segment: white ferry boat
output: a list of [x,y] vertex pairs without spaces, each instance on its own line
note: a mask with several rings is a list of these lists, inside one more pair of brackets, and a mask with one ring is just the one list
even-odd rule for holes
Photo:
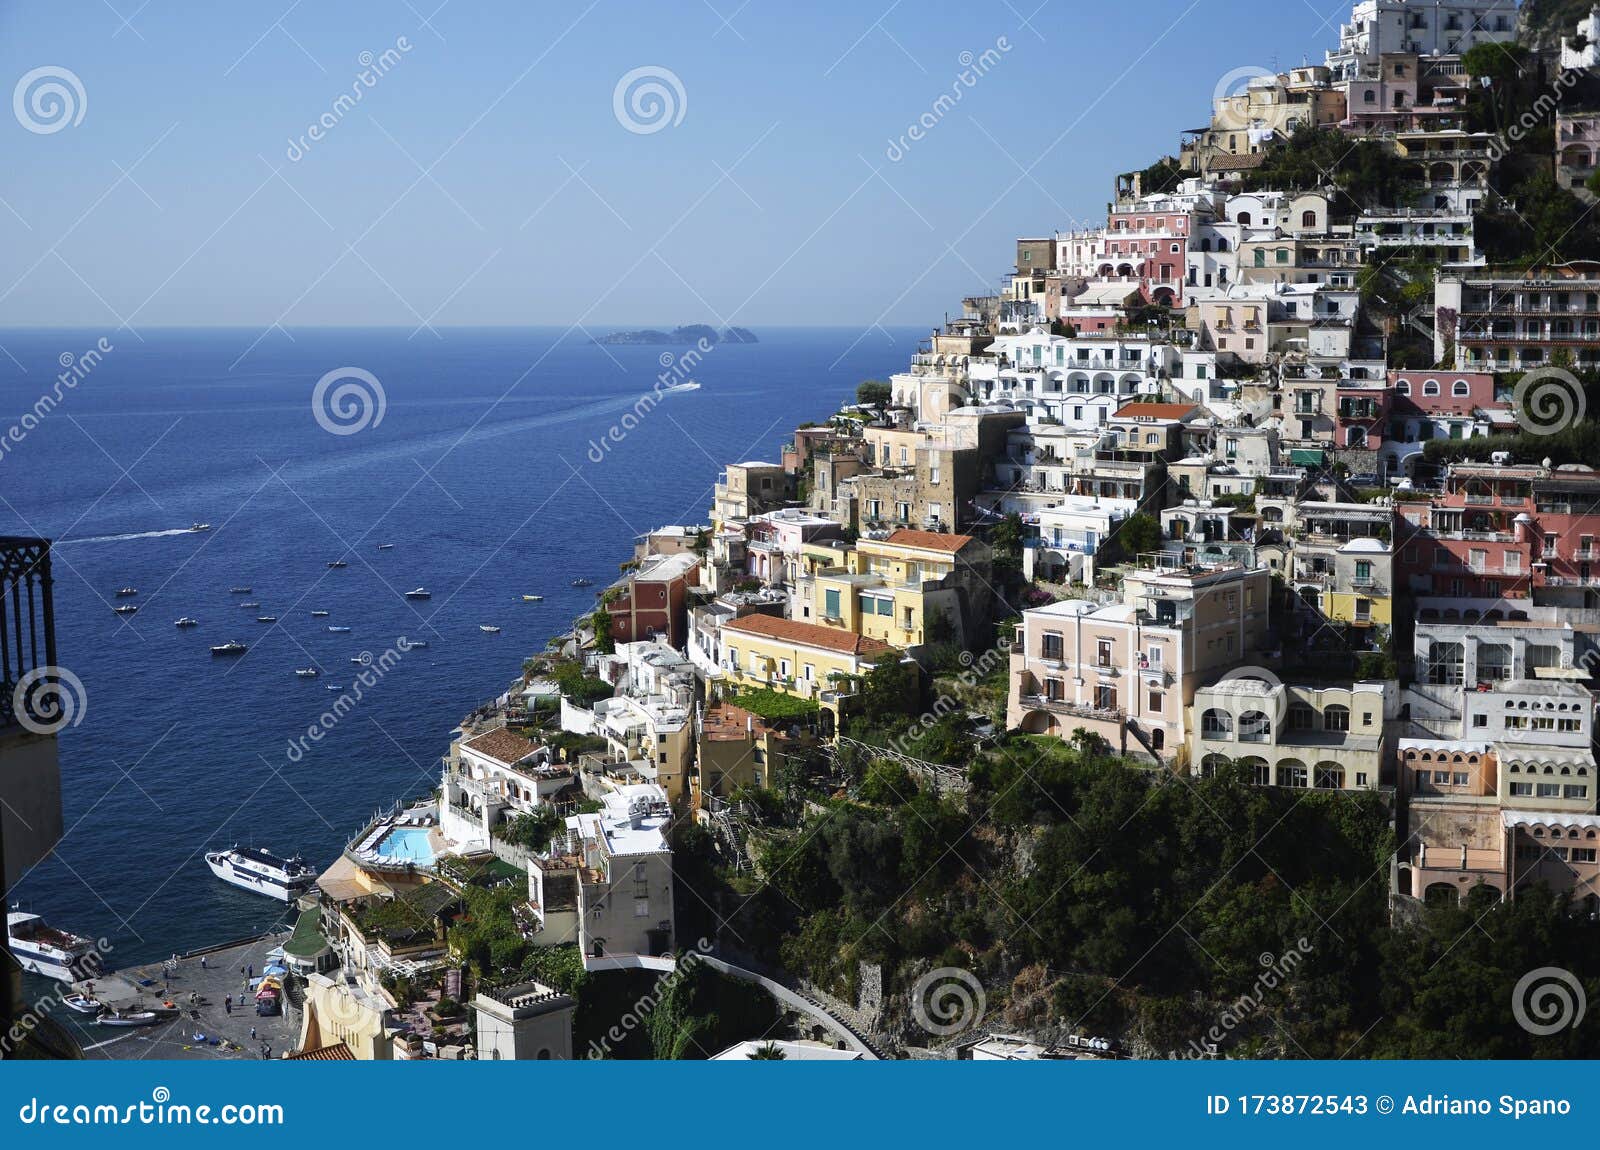
[[72,982],[92,975],[90,960],[94,951],[94,941],[49,927],[40,915],[10,909],[7,921],[10,953],[25,970],[62,982]]
[[206,862],[216,876],[233,885],[280,899],[287,902],[306,892],[317,877],[317,869],[308,865],[298,856],[285,859],[259,848],[242,848],[237,846],[224,851],[212,851],[205,854]]

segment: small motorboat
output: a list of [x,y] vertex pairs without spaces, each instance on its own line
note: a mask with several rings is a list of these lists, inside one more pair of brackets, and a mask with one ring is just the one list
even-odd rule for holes
[[524,602],[539,602],[543,601],[544,597],[543,595],[525,594],[521,597]]
[[199,621],[192,617],[185,616],[175,621],[175,626],[181,628],[193,627],[199,625]]
[[234,586],[229,589],[229,594],[248,594],[252,593],[252,588],[249,586]]
[[325,690],[333,692],[337,692],[343,689],[340,685],[332,684],[326,684]]
[[349,660],[352,664],[367,665],[370,661],[370,659],[359,656],[352,656]]
[[139,609],[138,605],[129,604],[125,604],[113,608],[117,614],[130,615],[137,613]]
[[257,617],[257,621],[263,623],[274,623],[277,621],[277,617],[273,615],[261,615]]
[[294,670],[295,675],[305,678],[317,678],[320,672],[314,667],[308,667]]
[[137,588],[129,587],[125,587],[117,590],[114,594],[119,597],[127,597],[136,595],[139,593]]
[[331,633],[348,633],[353,629],[349,626],[339,625],[329,625],[326,630]]
[[330,561],[325,565],[330,569],[341,569],[348,566],[347,562],[341,559],[339,560]]
[[231,656],[244,654],[248,649],[247,645],[237,641],[231,641],[224,644],[213,646],[210,649],[213,656]]
[[381,551],[386,550],[390,550],[394,548],[394,544],[390,543],[381,543],[377,545],[377,549]]
[[424,587],[420,586],[405,593],[404,597],[411,599],[427,599],[431,598],[431,592]]
[[98,1025],[113,1027],[141,1027],[154,1024],[158,1019],[157,1012],[149,1010],[140,1011],[106,1011],[100,1014],[96,1020]]
[[239,604],[240,609],[257,609],[262,605],[256,601],[247,601]]
[[82,994],[71,994],[63,996],[61,1001],[70,1009],[78,1013],[87,1014],[98,1014],[106,1009],[100,1001],[88,995]]
[[312,610],[310,613],[313,618],[324,618],[329,616],[329,611],[325,610]]
[[579,588],[589,587],[594,585],[594,580],[586,578],[578,578],[570,582],[572,587]]
[[190,531],[195,533],[209,531],[212,525],[208,523],[202,523],[197,521],[191,524]]
[[407,648],[411,650],[426,648],[429,646],[428,641],[408,641]]
[[493,625],[479,625],[479,630],[485,633],[494,634],[500,633],[501,629],[499,626]]

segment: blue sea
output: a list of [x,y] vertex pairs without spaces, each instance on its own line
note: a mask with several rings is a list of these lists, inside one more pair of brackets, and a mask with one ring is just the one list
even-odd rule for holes
[[[680,349],[594,346],[583,333],[548,329],[445,329],[439,337],[396,330],[246,331],[0,331],[0,436],[53,387],[62,363],[107,340],[111,348],[45,418],[0,457],[0,532],[52,538],[59,663],[83,682],[82,721],[59,737],[66,832],[54,856],[23,877],[8,896],[63,928],[113,941],[112,965],[141,962],[271,928],[285,917],[281,904],[222,884],[204,866],[203,850],[242,842],[329,863],[375,808],[431,790],[453,726],[473,707],[501,693],[528,657],[591,605],[595,591],[569,585],[581,576],[603,586],[630,556],[635,536],[661,523],[704,522],[719,469],[728,462],[772,458],[797,422],[825,417],[865,378],[884,378],[905,363],[920,330],[757,329],[760,344],[716,346],[683,372],[702,386],[667,395],[629,430],[620,424]],[[406,655],[325,737],[295,756],[288,749],[361,670],[350,659],[381,654],[403,636],[429,645]],[[325,395],[320,422],[312,393],[325,374],[348,367],[370,373],[378,389],[347,377]],[[209,646],[235,639],[250,645],[242,658],[212,658]],[[419,585],[433,593],[427,601],[403,597]],[[112,612],[123,601],[140,606],[132,617]],[[292,672],[316,665],[316,680]]]

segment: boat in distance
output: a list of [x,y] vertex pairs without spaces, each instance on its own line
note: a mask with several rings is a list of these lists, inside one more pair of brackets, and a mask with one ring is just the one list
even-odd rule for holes
[[341,559],[339,560],[330,561],[325,565],[330,569],[340,569],[348,566],[347,562]]
[[394,544],[390,543],[381,543],[377,545],[377,549],[381,551],[386,550],[390,550],[394,548]]
[[126,615],[136,614],[139,609],[138,605],[128,604],[123,604],[114,608],[115,613]]
[[307,864],[298,856],[283,858],[261,848],[235,846],[226,850],[206,852],[205,857],[207,865],[218,878],[240,888],[267,895],[288,902],[306,892],[317,877],[317,869]]
[[544,595],[524,594],[521,599],[525,602],[542,602],[544,598]]
[[586,578],[578,578],[571,581],[571,586],[578,588],[589,587],[594,585],[594,580]]
[[306,678],[317,678],[320,672],[314,667],[295,669],[295,675]]
[[252,593],[252,587],[248,586],[235,586],[229,588],[229,594],[248,594]]
[[348,633],[353,629],[349,626],[343,625],[330,625],[326,628],[329,633]]
[[13,908],[8,911],[7,926],[10,953],[23,969],[47,978],[65,982],[75,981],[91,974],[90,968],[95,949],[94,941],[49,926],[41,916]]
[[199,625],[199,621],[193,617],[185,616],[175,621],[174,626],[181,628],[193,627]]
[[208,523],[202,523],[197,521],[191,524],[189,531],[196,533],[209,531],[212,525]]
[[119,597],[125,597],[137,595],[139,593],[137,588],[129,587],[124,587],[116,590],[115,595]]
[[151,1025],[158,1021],[158,1014],[152,1010],[126,1012],[108,1011],[100,1014],[95,1021],[102,1026],[131,1028]]
[[212,646],[210,649],[213,656],[231,656],[244,654],[248,649],[247,645],[237,641],[231,641],[224,644]]
[[313,618],[321,618],[328,617],[330,611],[318,609],[320,610],[312,610],[310,613]]
[[277,617],[273,615],[262,615],[257,617],[257,622],[266,623],[274,623],[277,621]]
[[242,602],[238,605],[242,609],[258,609],[262,605],[257,601],[248,601],[246,602]]
[[485,633],[494,634],[500,633],[501,629],[498,625],[479,625],[479,630]]
[[404,597],[410,599],[431,599],[431,592],[424,587],[420,586],[404,593]]

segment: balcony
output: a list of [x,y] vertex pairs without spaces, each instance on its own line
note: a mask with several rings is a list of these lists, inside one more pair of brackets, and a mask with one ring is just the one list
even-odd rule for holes
[[1087,704],[1082,704],[1063,699],[1054,699],[1038,695],[1024,695],[1019,698],[1023,707],[1031,709],[1041,709],[1057,714],[1103,722],[1122,723],[1126,717],[1125,712],[1118,708],[1102,708]]
[[74,712],[62,709],[67,705],[82,707],[81,686],[57,663],[49,541],[24,537],[0,537],[0,814],[4,852],[0,873],[8,885],[51,852],[62,833],[60,781],[55,732],[71,721]]

